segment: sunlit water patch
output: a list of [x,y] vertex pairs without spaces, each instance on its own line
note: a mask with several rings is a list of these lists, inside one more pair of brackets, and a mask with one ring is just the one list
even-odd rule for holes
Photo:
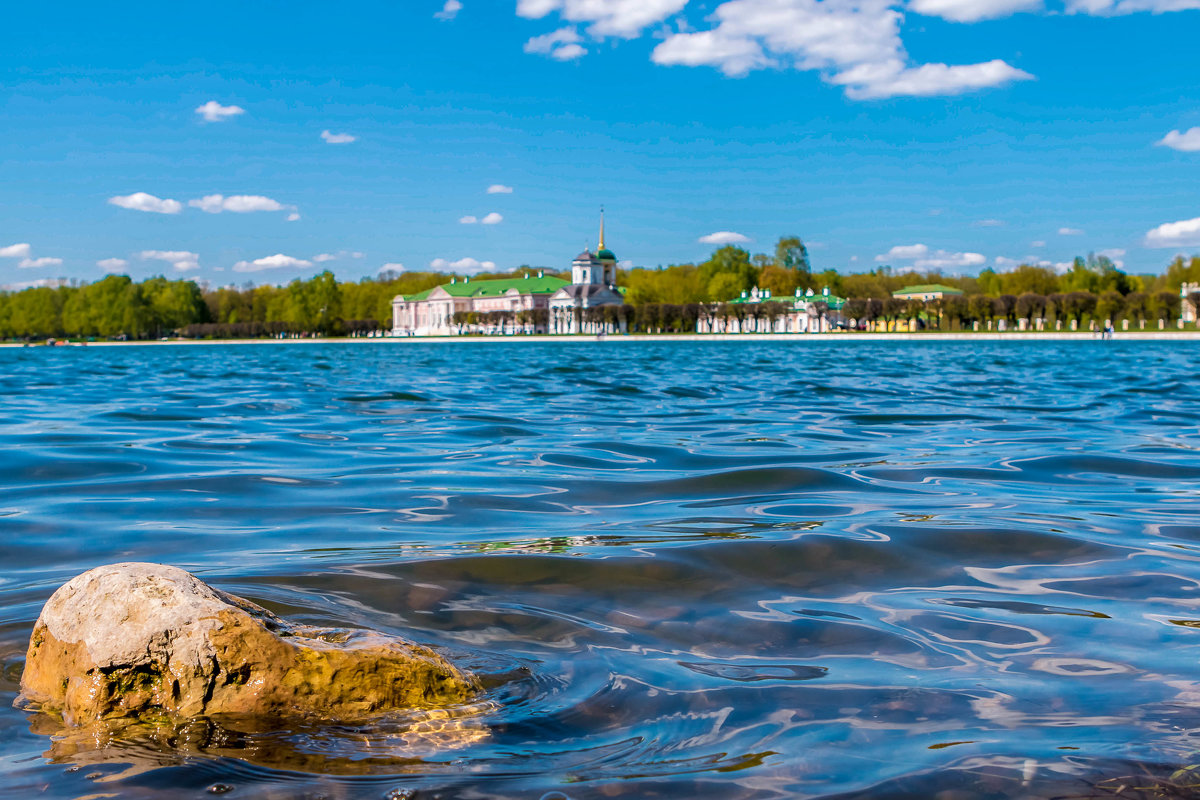
[[1197,351],[1188,343],[605,343],[152,347],[2,350],[0,513],[4,557],[0,572],[0,702],[15,699],[27,640],[42,602],[69,577],[98,564],[131,560],[168,562],[302,623],[373,628],[427,642],[478,675],[486,691],[475,703],[440,714],[396,714],[358,725],[286,725],[222,718],[80,736],[16,709],[0,710],[0,794],[17,797],[440,797],[445,798],[1104,797],[1146,788],[1185,792],[1200,751],[1200,406]]

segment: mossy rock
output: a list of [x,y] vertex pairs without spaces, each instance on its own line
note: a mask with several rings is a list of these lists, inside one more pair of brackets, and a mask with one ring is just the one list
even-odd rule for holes
[[412,708],[444,708],[469,701],[478,693],[478,682],[429,648],[375,632],[319,629],[290,623],[251,603],[211,588],[184,570],[158,564],[126,563],[97,568],[77,576],[54,593],[41,612],[30,640],[18,704],[58,716],[70,727],[121,718],[185,718],[224,714],[287,716],[352,722],[377,713]]

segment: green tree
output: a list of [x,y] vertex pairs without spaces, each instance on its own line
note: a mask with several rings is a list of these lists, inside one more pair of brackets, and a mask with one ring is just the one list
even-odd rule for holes
[[1182,298],[1176,293],[1168,291],[1162,291],[1151,296],[1148,304],[1152,313],[1158,319],[1168,323],[1174,320],[1179,314],[1182,302]]
[[1022,264],[1012,270],[999,274],[1000,283],[1002,292],[1018,296],[1028,293],[1039,295],[1048,295],[1058,290],[1058,276],[1051,268]]
[[[700,280],[709,290],[708,300],[719,301],[740,295],[740,291],[753,289],[758,279],[758,271],[751,262],[749,252],[730,244],[715,251],[709,259],[699,266]],[[737,285],[733,294],[724,296],[715,293],[714,288],[724,292],[732,285]],[[727,279],[714,285],[714,280],[719,276],[731,276],[732,281]]]
[[85,285],[72,292],[62,308],[62,329],[67,335],[86,336],[142,338],[148,333],[150,314],[144,300],[140,286],[134,284],[128,276],[111,274],[94,283]]
[[64,331],[62,324],[62,309],[69,297],[79,290],[72,288],[35,287],[21,291],[13,295],[10,302],[9,324],[14,336],[25,338],[37,338],[63,335]]
[[1002,282],[998,274],[992,268],[988,268],[981,271],[977,279],[979,290],[983,293],[990,296],[997,296],[1003,292]]
[[148,311],[148,325],[154,335],[159,336],[182,328],[190,324],[209,322],[210,316],[201,291],[193,281],[187,280],[168,281],[162,275],[145,281],[141,285],[141,294]]
[[1015,323],[1016,319],[1016,310],[1018,298],[1010,294],[1002,294],[994,299],[993,304],[996,316],[1004,319],[1010,323]]
[[1019,296],[1016,301],[1015,310],[1017,318],[1026,320],[1028,325],[1032,325],[1036,319],[1044,318],[1046,306],[1046,296],[1035,292],[1027,291]]
[[1084,315],[1090,314],[1095,308],[1097,299],[1095,295],[1087,291],[1072,291],[1065,296],[1062,308],[1066,315],[1080,323]]
[[759,277],[758,284],[761,288],[770,290],[773,297],[783,297],[794,296],[797,289],[802,288],[800,281],[802,275],[796,271],[783,268],[771,262],[763,268]]
[[[774,265],[781,269],[800,273],[806,278],[811,272],[811,266],[807,250],[801,239],[796,236],[785,236],[778,240],[775,251]],[[803,278],[799,281],[803,284]]]
[[841,311],[848,320],[854,320],[859,323],[866,321],[867,305],[867,298],[848,298]]
[[690,264],[683,264],[657,269],[636,269],[627,271],[620,279],[620,283],[627,288],[626,299],[628,303],[635,305],[646,303],[663,303],[682,304],[700,302],[708,298],[707,284],[702,282],[698,268]]
[[1104,292],[1098,297],[1095,310],[1096,318],[1102,325],[1118,318],[1124,307],[1124,298],[1119,292],[1111,289]]
[[327,270],[306,281],[293,280],[287,288],[284,320],[294,326],[295,331],[316,332],[328,335],[337,332],[341,318],[341,294],[340,289],[332,273]]
[[1131,292],[1125,299],[1124,316],[1131,321],[1140,323],[1148,317],[1148,299],[1146,294],[1142,292]]
[[[942,298],[940,305],[942,313],[950,325],[961,327],[962,321],[968,314],[968,309],[966,297],[962,295],[948,295]],[[939,328],[941,325],[941,320],[939,320]]]
[[993,304],[990,298],[983,294],[976,294],[970,296],[967,301],[967,307],[969,315],[976,321],[982,323],[992,320],[994,312]]
[[1183,283],[1200,283],[1200,256],[1196,256],[1186,259],[1182,256],[1177,256],[1168,266],[1165,275],[1165,285],[1159,290],[1179,292]]
[[907,307],[907,301],[903,299],[890,296],[882,299],[882,316],[889,325],[894,320],[904,313]]

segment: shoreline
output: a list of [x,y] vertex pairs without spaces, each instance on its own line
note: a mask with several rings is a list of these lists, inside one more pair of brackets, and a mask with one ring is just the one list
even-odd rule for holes
[[[955,332],[899,333],[843,332],[816,334],[775,333],[717,334],[547,335],[408,337],[335,337],[268,339],[172,339],[168,340],[71,342],[57,345],[63,347],[150,347],[187,345],[208,346],[355,344],[393,345],[497,343],[529,344],[541,343],[726,342],[789,342],[811,344],[822,342],[914,342],[1025,341],[1200,341],[1200,331],[1133,331],[1116,333],[1108,340],[1093,332],[1055,332]],[[47,347],[44,342],[28,343],[2,342],[0,348]]]

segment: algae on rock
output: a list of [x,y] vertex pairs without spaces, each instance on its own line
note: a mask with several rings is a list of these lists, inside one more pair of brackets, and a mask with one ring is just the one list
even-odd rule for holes
[[372,632],[321,629],[289,623],[252,603],[211,588],[184,570],[158,564],[126,563],[100,567],[81,574],[57,590],[42,610],[31,637],[18,702],[41,711],[59,714],[67,725],[83,726],[99,720],[129,717],[142,719],[242,714],[351,720],[395,709],[448,707],[470,700],[479,691],[477,682],[427,647]]

